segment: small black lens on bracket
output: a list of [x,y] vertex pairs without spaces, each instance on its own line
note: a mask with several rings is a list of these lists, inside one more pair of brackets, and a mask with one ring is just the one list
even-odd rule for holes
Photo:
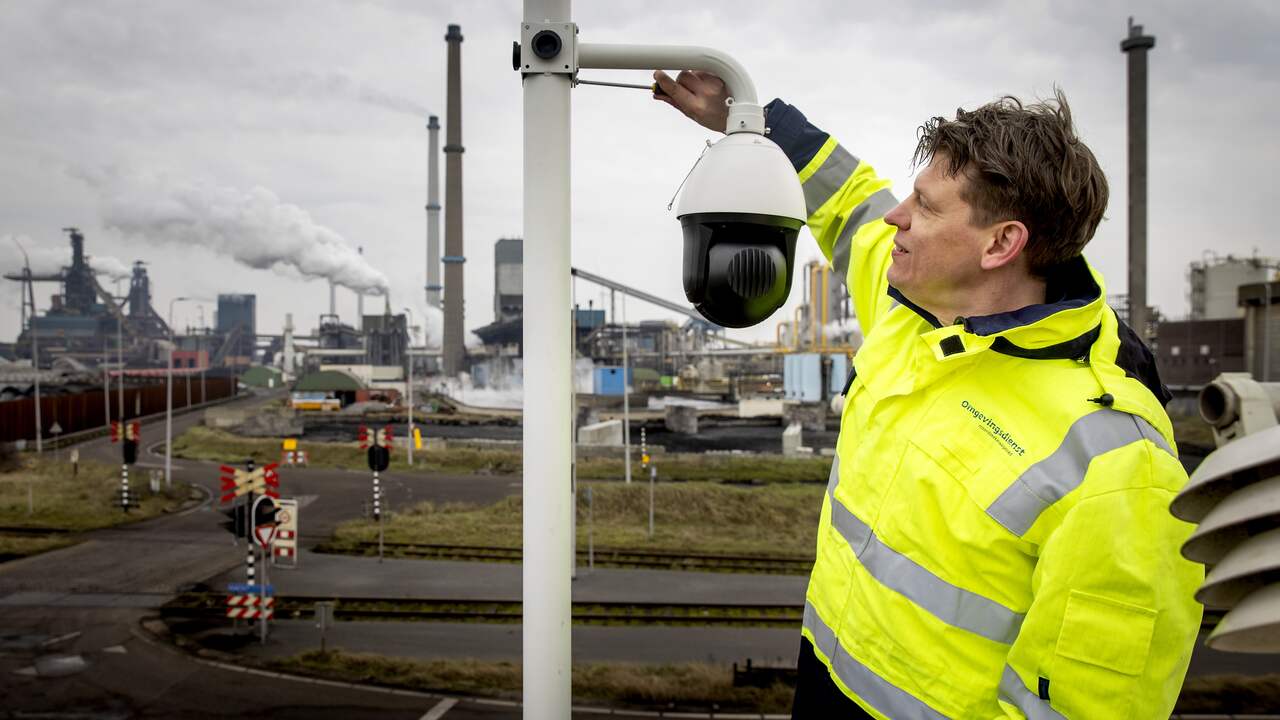
[[535,55],[540,58],[546,60],[554,57],[562,50],[562,41],[558,34],[549,30],[542,30],[535,34],[531,41],[532,48]]

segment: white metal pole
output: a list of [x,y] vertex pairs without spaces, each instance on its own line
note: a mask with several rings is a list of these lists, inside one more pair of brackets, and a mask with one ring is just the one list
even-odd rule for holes
[[167,487],[171,485],[171,462],[173,391],[172,385],[173,377],[173,352],[174,346],[173,323],[173,307],[176,302],[189,299],[185,297],[177,297],[170,300],[168,317],[169,343],[167,355],[167,363],[165,445],[165,482]]
[[172,433],[172,403],[173,399],[172,384],[173,362],[173,331],[172,318],[175,299],[169,302],[169,342],[167,354],[166,375],[166,410],[165,433],[165,476],[166,486],[171,485],[171,455]]
[[[538,299],[525,307],[523,334],[524,348],[524,417],[540,419],[526,424],[523,446],[523,664],[523,717],[532,720],[562,720],[571,716],[571,577],[563,553],[572,548],[569,496],[561,483],[571,479],[571,411],[567,367],[571,363],[570,344],[562,312],[570,305],[570,187],[571,77],[566,74],[531,74],[523,77],[523,220],[526,254],[522,273],[526,296]],[[570,22],[570,0],[525,0],[523,17],[529,22]]]
[[42,430],[41,407],[42,401],[41,396],[40,371],[37,334],[35,326],[35,313],[33,308],[32,320],[29,330],[32,340],[33,367],[34,373],[35,407],[36,439],[36,447],[37,453],[42,453]]
[[409,340],[406,350],[406,356],[408,368],[407,393],[407,426],[408,430],[407,437],[407,465],[412,466],[414,462],[413,455],[414,450],[413,383],[412,330],[412,312],[410,308],[404,307],[408,322],[407,333]]
[[118,403],[117,404],[117,418],[123,423],[125,418],[124,405],[124,365],[123,360],[122,321],[123,313],[121,310],[120,317],[117,317],[117,365],[120,376],[117,382]]
[[110,387],[108,363],[109,359],[106,346],[106,342],[104,340],[103,367],[102,365],[103,373],[104,409],[104,425],[109,428],[111,423],[110,404]]
[[624,404],[624,454],[625,483],[630,484],[632,480],[630,442],[630,423],[629,402],[630,386],[628,381],[629,365],[626,302],[627,296],[623,292],[622,301],[622,343]]
[[576,507],[577,489],[576,456],[577,420],[576,387],[576,341],[578,308],[576,298],[576,277],[571,277],[570,364],[570,485],[570,543],[570,578],[576,580]]

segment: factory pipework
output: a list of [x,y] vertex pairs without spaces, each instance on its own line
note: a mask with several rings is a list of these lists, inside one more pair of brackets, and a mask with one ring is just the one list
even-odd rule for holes
[[427,169],[428,183],[426,211],[427,223],[427,243],[426,300],[429,306],[439,308],[441,304],[440,254],[439,219],[441,207],[439,203],[439,122],[437,116],[431,114],[427,126],[429,136]]
[[455,376],[462,370],[465,353],[464,316],[464,265],[465,261],[462,214],[462,156],[464,148],[462,143],[460,53],[463,38],[459,25],[451,24],[445,37],[447,44],[447,86],[446,143],[444,150],[446,157],[446,198],[445,231],[444,282],[445,288],[443,342],[443,370],[446,375]]

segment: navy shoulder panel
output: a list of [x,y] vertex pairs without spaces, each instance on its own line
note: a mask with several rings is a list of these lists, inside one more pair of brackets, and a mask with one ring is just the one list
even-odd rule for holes
[[1155,360],[1150,350],[1137,335],[1135,331],[1122,320],[1117,318],[1120,343],[1115,362],[1117,366],[1123,369],[1128,377],[1134,378],[1147,387],[1163,406],[1167,406],[1173,396],[1159,376]]
[[782,149],[791,161],[797,172],[804,168],[814,157],[829,137],[827,133],[809,123],[803,113],[779,99],[774,99],[765,108],[768,137]]

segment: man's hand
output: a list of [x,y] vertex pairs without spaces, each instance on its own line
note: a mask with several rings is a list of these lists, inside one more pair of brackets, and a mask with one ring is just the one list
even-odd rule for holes
[[661,92],[655,92],[653,97],[674,107],[691,119],[708,129],[724,133],[727,125],[728,109],[726,102],[728,95],[724,82],[713,73],[700,71],[681,71],[674,80],[663,71],[656,70],[653,76]]

